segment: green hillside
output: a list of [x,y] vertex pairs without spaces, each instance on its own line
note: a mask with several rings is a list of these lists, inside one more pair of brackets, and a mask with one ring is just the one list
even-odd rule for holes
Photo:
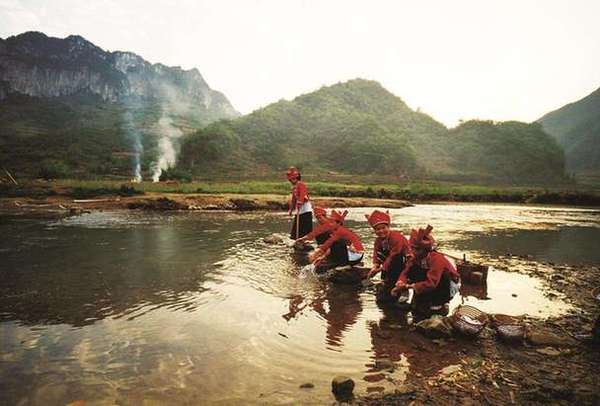
[[[141,156],[142,172],[148,173],[152,162],[156,160],[159,129],[157,124],[165,112],[160,102],[150,102],[132,101],[128,104],[103,102],[98,96],[85,94],[56,98],[41,98],[18,95],[12,95],[0,103],[0,163],[19,176],[33,177],[42,175],[49,170],[51,177],[60,177],[131,176],[134,156],[134,138],[139,137],[144,152]],[[183,111],[168,114],[175,126],[184,133],[191,133],[207,123],[206,118],[191,111]]]
[[547,132],[556,138],[564,148],[565,152],[568,172],[574,172],[579,178],[583,175],[600,177],[600,88],[586,97],[574,103],[569,104],[557,110],[547,114],[538,120]]
[[386,90],[376,82],[358,79],[323,88],[290,101],[282,100],[238,119],[214,123],[190,136],[184,141],[178,168],[200,175],[236,172],[280,170],[290,165],[295,165],[312,172],[392,175],[401,179],[411,178],[519,183],[564,182],[564,158],[561,148],[538,125],[513,122],[497,123],[472,121],[450,130],[427,115],[410,109],[403,101]]

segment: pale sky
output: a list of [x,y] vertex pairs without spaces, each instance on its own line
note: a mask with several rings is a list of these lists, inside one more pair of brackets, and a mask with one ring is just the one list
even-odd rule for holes
[[151,62],[198,69],[212,88],[223,92],[237,110],[244,114],[281,99],[290,99],[328,85],[358,77],[376,80],[414,109],[418,108],[451,127],[461,119],[480,119],[533,121],[548,112],[580,99],[600,87],[600,1],[594,0],[500,0],[378,1],[326,0],[304,1],[280,0],[216,0],[212,1],[86,0],[0,0],[0,38],[32,30],[62,38],[72,34],[79,34],[105,50],[133,51]]

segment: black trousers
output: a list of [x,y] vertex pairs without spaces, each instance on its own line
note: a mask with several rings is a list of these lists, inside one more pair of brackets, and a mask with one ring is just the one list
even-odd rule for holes
[[[434,306],[443,305],[451,300],[450,293],[450,279],[448,275],[444,273],[437,286],[432,290],[415,296],[415,300],[422,302],[427,302]],[[414,265],[408,272],[408,277],[409,283],[421,282],[427,280],[427,272],[419,267]]]
[[[391,295],[391,291],[394,287],[401,273],[404,268],[405,262],[405,256],[401,255],[395,255],[392,259],[387,271],[382,274],[383,284],[378,288],[377,295],[377,301],[384,302],[390,302],[395,301],[399,298]],[[379,258],[382,260],[384,258]]]
[[[327,258],[318,268],[319,271],[324,271],[338,266],[351,265],[355,265],[361,261],[350,262],[348,256],[348,249],[345,241],[339,240],[333,243],[330,248],[330,253]],[[315,237],[316,242],[320,245],[326,242],[331,235],[331,233],[324,233]]]
[[[303,237],[308,234],[312,231],[312,212],[308,212],[299,215],[299,219],[297,213],[294,217],[292,221],[292,226],[290,234],[290,238],[295,239]],[[298,234],[296,231],[296,226],[298,223]]]

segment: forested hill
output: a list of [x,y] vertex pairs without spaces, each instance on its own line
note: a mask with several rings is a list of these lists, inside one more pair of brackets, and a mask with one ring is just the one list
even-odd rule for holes
[[588,174],[600,177],[600,88],[579,101],[566,105],[559,109],[549,113],[538,120],[547,132],[555,137],[565,150],[567,170],[578,174]]
[[553,182],[564,180],[564,155],[556,141],[542,131],[541,125],[514,122],[498,123],[482,121],[470,121],[450,130],[426,114],[412,110],[399,98],[387,91],[378,82],[357,79],[323,88],[290,101],[283,100],[236,119],[216,122],[188,137],[183,144],[178,168],[199,175],[255,171],[281,170],[292,164],[313,173],[339,172],[364,175],[369,174],[391,175],[400,178],[419,178],[516,183]]

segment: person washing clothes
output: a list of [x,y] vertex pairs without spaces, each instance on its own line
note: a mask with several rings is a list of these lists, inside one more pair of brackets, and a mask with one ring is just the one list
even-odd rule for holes
[[383,285],[377,290],[377,300],[381,302],[391,302],[398,299],[391,295],[391,291],[394,287],[399,276],[403,270],[407,256],[410,252],[410,247],[408,241],[401,232],[390,229],[391,219],[389,213],[376,210],[369,215],[365,215],[376,236],[373,253],[372,267],[367,277],[370,278],[381,272],[382,273]]
[[413,253],[408,259],[404,269],[400,275],[391,294],[395,295],[412,288],[414,292],[413,301],[413,316],[416,321],[427,318],[434,314],[447,315],[449,308],[448,303],[458,291],[460,286],[460,277],[454,265],[442,254],[434,250],[435,241],[431,233],[433,227],[429,225],[424,229],[412,230],[409,242]]
[[359,264],[362,260],[364,255],[364,248],[358,236],[353,232],[342,225],[348,212],[341,213],[333,209],[330,217],[335,223],[335,227],[331,233],[330,237],[312,253],[310,259],[313,264],[318,268],[325,260],[328,268],[338,266]]

